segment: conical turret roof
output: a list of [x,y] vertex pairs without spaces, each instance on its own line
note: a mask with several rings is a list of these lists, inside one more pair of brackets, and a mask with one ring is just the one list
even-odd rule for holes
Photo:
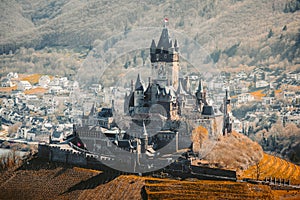
[[186,95],[187,95],[187,93],[184,89],[182,85],[182,81],[179,81],[179,84],[177,90],[177,94]]
[[140,77],[139,73],[135,84],[135,90],[142,90],[143,91],[144,90],[143,85],[140,78]]
[[150,48],[152,49],[156,49],[156,45],[154,39],[152,39],[152,42]]
[[197,90],[197,92],[199,92],[203,93],[203,83],[201,78],[199,81],[199,82]]
[[162,33],[159,40],[157,47],[159,49],[167,50],[171,47],[170,42],[170,38],[169,33],[167,28],[165,28],[167,27],[163,28]]

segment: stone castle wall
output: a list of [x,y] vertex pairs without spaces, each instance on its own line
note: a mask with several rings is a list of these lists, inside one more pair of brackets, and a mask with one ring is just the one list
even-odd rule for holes
[[39,144],[38,149],[38,157],[46,159],[50,161],[66,163],[66,164],[83,165],[81,166],[87,165],[87,158],[85,154],[83,153],[75,152],[72,150],[61,149],[60,147],[50,146],[47,144]]

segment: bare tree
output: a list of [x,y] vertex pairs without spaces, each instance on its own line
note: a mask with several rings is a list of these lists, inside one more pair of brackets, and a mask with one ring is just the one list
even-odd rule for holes
[[256,165],[256,180],[259,180],[261,173],[261,167],[259,162],[257,162]]
[[204,142],[204,141],[208,139],[208,130],[202,126],[199,126],[193,130],[192,133],[193,150],[195,152],[199,152],[202,147],[202,146]]
[[23,124],[21,122],[18,122],[8,128],[8,133],[11,138],[16,132],[17,134],[18,128]]

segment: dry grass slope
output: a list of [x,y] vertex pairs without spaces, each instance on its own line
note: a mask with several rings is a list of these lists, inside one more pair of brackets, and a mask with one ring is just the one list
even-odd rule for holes
[[225,137],[221,137],[214,147],[208,155],[203,158],[213,165],[214,163],[218,167],[234,170],[244,170],[258,162],[263,157],[263,151],[260,145],[247,137],[234,131],[231,135]]

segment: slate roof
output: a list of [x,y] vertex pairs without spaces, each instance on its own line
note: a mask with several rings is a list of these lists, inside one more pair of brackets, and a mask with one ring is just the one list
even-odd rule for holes
[[162,49],[168,51],[169,48],[173,46],[172,45],[170,41],[169,33],[167,28],[163,28],[163,30],[158,43],[157,45],[157,49]]

